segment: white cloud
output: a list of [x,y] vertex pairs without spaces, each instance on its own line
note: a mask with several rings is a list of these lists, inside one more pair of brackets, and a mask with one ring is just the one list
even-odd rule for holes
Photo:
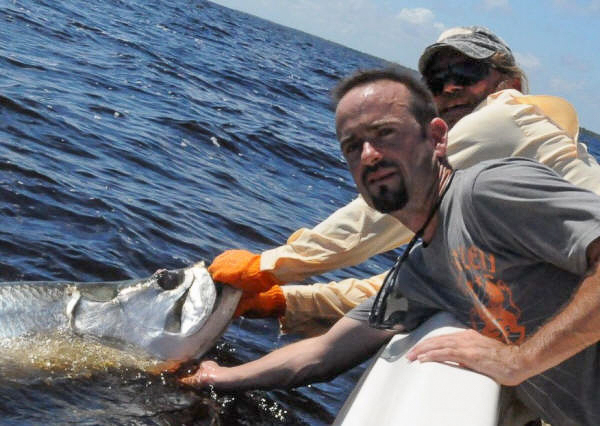
[[571,0],[553,0],[553,3],[555,7],[563,8],[567,8],[575,5],[573,3]]
[[515,52],[514,55],[516,59],[518,65],[519,65],[524,69],[528,71],[534,70],[540,67],[541,63],[540,59],[536,56],[530,53],[525,53]]
[[574,54],[564,54],[560,56],[560,63],[572,72],[587,73],[592,72],[591,66],[588,62],[586,56],[582,57]]
[[396,16],[397,19],[410,25],[420,27],[422,34],[426,34],[429,38],[432,28],[437,33],[431,40],[435,39],[446,27],[443,23],[435,21],[435,14],[430,9],[422,8],[403,8]]
[[431,10],[424,8],[416,8],[410,9],[404,8],[398,13],[397,17],[401,20],[406,22],[412,24],[420,25],[430,23],[434,20],[435,16]]
[[434,9],[422,8],[403,8],[391,1],[384,6],[379,1],[369,0],[266,0],[211,0],[219,4],[260,16],[266,19],[307,32],[386,59],[394,61],[406,66],[415,67],[423,48],[435,40],[446,27],[435,15]]
[[558,92],[567,93],[571,93],[575,91],[580,90],[584,87],[584,82],[580,80],[581,81],[566,80],[561,78],[555,77],[550,80],[550,87]]
[[[443,23],[437,22],[436,21],[433,25],[436,30],[441,34],[446,28],[446,27]],[[433,40],[432,41],[433,43]]]
[[564,9],[581,14],[590,13],[596,13],[600,12],[600,0],[553,0],[552,2],[554,6],[560,9]]
[[508,0],[484,0],[484,4],[485,8],[490,9],[508,9],[510,8]]

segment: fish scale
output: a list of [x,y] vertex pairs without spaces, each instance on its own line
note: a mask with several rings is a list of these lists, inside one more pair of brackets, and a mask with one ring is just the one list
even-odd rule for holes
[[0,287],[0,337],[7,338],[20,336],[34,332],[38,333],[49,330],[56,330],[68,328],[69,322],[64,309],[65,304],[73,297],[68,284],[52,284],[44,282],[38,283],[27,283],[19,284],[3,283]]

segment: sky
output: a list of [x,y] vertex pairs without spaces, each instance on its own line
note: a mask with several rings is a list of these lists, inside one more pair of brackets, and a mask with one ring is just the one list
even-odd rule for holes
[[392,0],[211,0],[216,3],[327,39],[363,52],[416,69],[419,56],[425,47],[435,41],[443,30],[454,26],[481,25],[489,28],[507,42],[529,79],[530,93],[560,96],[570,101],[578,111],[580,126],[600,134],[600,0],[440,0],[418,1]]

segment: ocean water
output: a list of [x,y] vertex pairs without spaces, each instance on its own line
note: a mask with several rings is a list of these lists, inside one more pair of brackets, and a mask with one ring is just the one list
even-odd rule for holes
[[[357,68],[381,65],[383,61],[326,41],[202,1],[49,1],[15,0],[0,3],[0,281],[39,280],[105,281],[147,276],[159,268],[179,268],[202,259],[209,260],[226,248],[246,248],[257,252],[282,243],[297,227],[314,225],[355,196],[354,188],[337,148],[328,92],[338,78]],[[330,424],[361,370],[357,369],[331,382],[289,391],[219,394],[181,389],[170,375],[152,375],[131,360],[116,359],[75,344],[60,346],[41,341],[27,347],[0,349],[0,375],[0,424],[46,423],[50,424]],[[236,320],[209,356],[227,363],[238,363],[255,358],[294,338],[280,337],[275,320]],[[387,260],[383,258],[327,278],[376,273]],[[72,364],[70,358],[86,359]]]
[[[209,260],[226,248],[246,248],[256,252],[281,244],[296,228],[314,225],[355,197],[355,189],[338,150],[328,92],[337,79],[356,69],[383,65],[384,61],[321,39],[203,1],[107,0],[103,2],[14,0],[0,2],[0,276],[0,281],[39,280],[105,281],[147,276],[159,268],[179,268],[202,259]],[[178,386],[171,374],[149,374],[142,364],[74,344],[67,347],[40,341],[21,348],[0,348],[0,424],[218,424],[229,425],[330,424],[363,369],[359,367],[330,382],[288,391],[231,393],[195,392]],[[227,364],[248,361],[293,340],[294,336],[280,336],[275,320],[235,320],[209,356]],[[350,269],[327,275],[320,280],[375,274],[391,263],[385,255]],[[600,142],[595,134],[583,133],[582,138],[596,155]]]

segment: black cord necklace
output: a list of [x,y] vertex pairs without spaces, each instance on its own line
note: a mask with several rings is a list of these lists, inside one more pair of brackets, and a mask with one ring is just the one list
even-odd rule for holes
[[383,329],[393,329],[395,324],[391,319],[392,312],[387,313],[387,300],[396,282],[401,265],[408,257],[413,247],[416,243],[423,235],[425,230],[438,210],[441,203],[451,184],[454,177],[455,172],[453,169],[447,183],[441,193],[438,199],[432,208],[426,220],[419,230],[415,234],[408,244],[402,255],[398,257],[395,263],[385,277],[382,285],[374,301],[369,317],[369,325],[374,328]]

